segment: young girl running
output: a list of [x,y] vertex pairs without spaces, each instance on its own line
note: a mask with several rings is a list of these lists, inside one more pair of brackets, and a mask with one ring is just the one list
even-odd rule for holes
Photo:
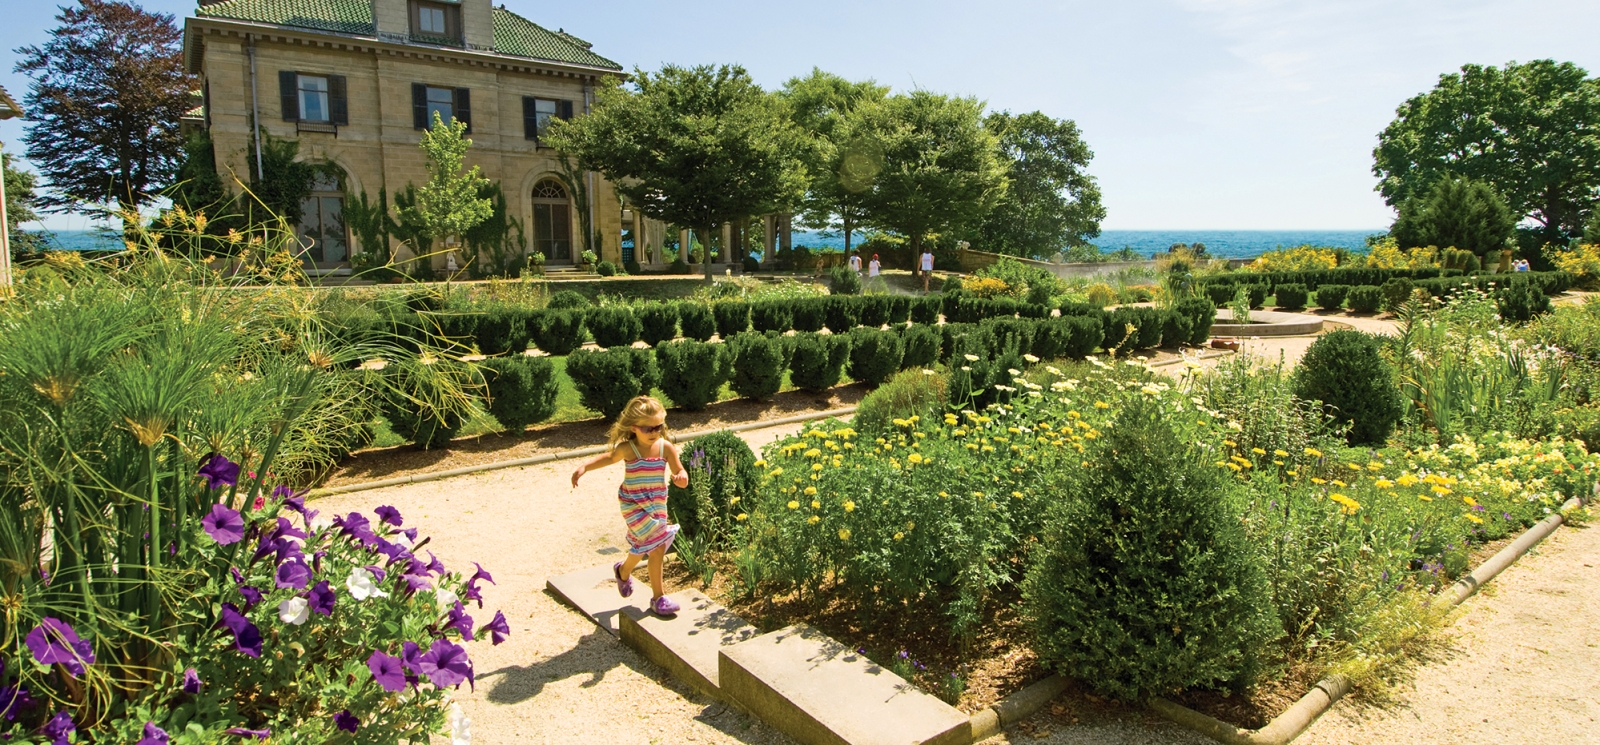
[[621,462],[625,465],[625,477],[619,492],[622,514],[627,525],[628,557],[613,567],[620,594],[625,598],[633,592],[631,573],[642,557],[648,557],[648,571],[654,597],[649,607],[658,615],[672,615],[681,608],[665,596],[663,585],[663,558],[680,528],[668,523],[666,474],[670,465],[672,482],[680,487],[687,487],[689,477],[680,462],[678,448],[667,440],[666,413],[662,403],[650,396],[639,396],[629,402],[608,433],[609,452],[596,457],[574,471],[571,482],[575,488],[586,471]]

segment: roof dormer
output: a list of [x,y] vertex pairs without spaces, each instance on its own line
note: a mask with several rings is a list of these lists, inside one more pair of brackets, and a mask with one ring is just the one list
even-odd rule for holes
[[460,47],[483,51],[494,50],[493,27],[493,9],[491,0],[372,0],[372,11],[378,35],[383,41],[431,44]]

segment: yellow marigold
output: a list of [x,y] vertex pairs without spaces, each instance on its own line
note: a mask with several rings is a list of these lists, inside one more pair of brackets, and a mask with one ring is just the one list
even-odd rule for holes
[[776,477],[781,475],[784,473],[784,469],[782,467],[778,467],[772,471],[769,475],[769,477]]
[[821,520],[820,516],[812,515],[807,519],[807,523],[813,525],[818,524]]
[[1433,498],[1419,493],[1418,498],[1422,501],[1429,502],[1433,501]]
[[1257,455],[1265,455],[1266,451],[1261,448],[1257,447],[1251,449],[1251,452]]
[[1389,489],[1394,486],[1394,482],[1384,478],[1379,478],[1374,481],[1375,486],[1381,489]]
[[948,492],[944,491],[940,491],[938,495],[942,498],[948,498],[949,496]]
[[1463,498],[1464,503],[1472,507],[1477,507],[1478,503],[1472,497],[1468,496]]
[[1345,514],[1353,514],[1360,509],[1360,504],[1354,500],[1343,494],[1336,493],[1329,496],[1330,500],[1340,504],[1344,509]]
[[1314,477],[1310,480],[1315,484],[1320,485],[1327,484],[1326,480],[1317,477]]
[[817,491],[816,487],[812,486],[805,487],[804,493],[807,495],[816,495]]
[[788,509],[792,510],[796,510],[800,507],[800,503],[795,500],[790,500],[787,504]]
[[1012,494],[1015,498],[1021,499],[1024,495],[1019,491],[1013,491]]
[[1403,474],[1396,479],[1396,483],[1400,486],[1405,487],[1415,486],[1419,482],[1418,478],[1410,474]]
[[893,537],[894,541],[899,541],[903,539],[904,535],[902,532],[896,532]]
[[915,464],[922,463],[924,460],[923,456],[918,453],[912,453],[906,457],[906,461],[911,464]]
[[811,448],[804,453],[804,456],[808,458],[814,458],[822,456],[822,451],[818,448]]
[[753,465],[758,468],[763,468],[767,466],[767,461],[763,459],[757,460]]
[[1382,470],[1382,465],[1376,462],[1372,462],[1367,465],[1367,470],[1376,472]]
[[1313,457],[1317,457],[1319,458],[1323,456],[1323,453],[1315,448],[1308,447],[1304,449],[1304,454]]
[[848,500],[843,503],[843,507],[846,512],[853,512],[856,506],[854,502],[850,500]]
[[1237,447],[1237,442],[1230,440],[1224,440],[1223,443],[1225,446],[1232,447]]
[[1362,465],[1351,463],[1347,463],[1346,465],[1350,470],[1355,471],[1362,471],[1363,469]]
[[823,464],[817,463],[812,466],[811,470],[816,471],[820,471],[824,469]]
[[848,541],[851,535],[851,531],[846,528],[841,528],[838,532],[839,538],[843,541]]
[[1100,409],[1108,409],[1111,407],[1108,403],[1101,401],[1096,401],[1094,404],[1095,408]]
[[1431,491],[1442,496],[1450,494],[1452,490],[1447,487],[1437,484],[1431,487]]
[[1466,514],[1465,517],[1469,520],[1473,522],[1478,524],[1482,524],[1483,520],[1475,515],[1470,514]]
[[1275,449],[1273,452],[1274,455],[1278,457],[1286,457],[1290,454],[1286,451],[1281,449]]
[[1331,483],[1338,487],[1346,487],[1349,485],[1343,481],[1338,479],[1334,479]]
[[814,509],[820,509],[821,505],[820,501],[816,500],[812,500],[810,506]]

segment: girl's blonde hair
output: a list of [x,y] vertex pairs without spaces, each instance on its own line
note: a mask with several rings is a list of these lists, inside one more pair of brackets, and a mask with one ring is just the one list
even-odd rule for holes
[[[666,408],[656,398],[649,396],[637,396],[628,403],[608,431],[607,440],[607,448],[614,448],[620,444],[634,439],[633,427],[664,413]],[[668,439],[669,432],[663,420],[662,439]]]

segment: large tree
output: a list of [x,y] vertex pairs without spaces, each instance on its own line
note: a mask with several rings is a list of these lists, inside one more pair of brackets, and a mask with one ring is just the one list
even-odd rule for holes
[[815,229],[842,231],[847,252],[851,248],[852,234],[866,217],[865,198],[882,164],[881,154],[867,141],[860,138],[843,142],[840,134],[848,130],[843,121],[863,104],[882,101],[890,89],[873,81],[851,82],[837,75],[814,68],[810,76],[791,78],[779,94],[788,104],[791,118],[808,137],[807,146],[800,152],[811,180],[802,205],[802,224]]
[[1008,190],[980,225],[975,236],[985,251],[1042,259],[1074,246],[1087,245],[1090,238],[1098,237],[1105,214],[1098,186],[1086,170],[1093,153],[1082,140],[1077,126],[1072,120],[1056,120],[1038,111],[1019,115],[999,111],[985,118],[985,126],[997,136],[1001,153],[1007,164]]
[[1402,248],[1431,246],[1471,251],[1481,258],[1492,252],[1507,248],[1514,235],[1517,220],[1501,197],[1486,183],[1465,178],[1446,178],[1437,183],[1430,192],[1409,199],[1402,204],[1390,233]]
[[1391,206],[1397,207],[1410,199],[1424,196],[1444,178],[1466,177],[1488,183],[1506,200],[1515,216],[1540,223],[1543,242],[1561,243],[1578,234],[1600,191],[1600,83],[1572,63],[1539,60],[1523,64],[1509,63],[1502,68],[1466,64],[1459,73],[1442,75],[1433,90],[1406,101],[1397,111],[1397,117],[1379,136],[1373,171],[1381,180],[1377,189]]
[[[631,87],[602,85],[591,114],[553,124],[548,140],[553,147],[576,158],[584,168],[602,172],[628,201],[653,219],[694,228],[708,238],[722,225],[798,199],[805,187],[805,170],[799,156],[804,136],[788,117],[785,104],[756,85],[741,66],[687,68],[669,65],[653,74],[636,69]],[[704,256],[705,278],[711,282],[711,251]]]
[[107,0],[80,0],[77,6],[61,8],[50,40],[41,46],[25,46],[16,51],[22,58],[15,68],[32,79],[27,99],[30,121],[23,138],[29,159],[45,179],[50,190],[39,199],[43,209],[82,210],[88,205],[110,205],[133,209],[151,199],[150,193],[170,183],[182,159],[184,142],[179,133],[179,119],[193,105],[190,95],[196,81],[182,67],[182,35],[171,14],[149,13],[132,4]]
[[22,253],[34,250],[40,241],[38,235],[24,230],[21,224],[38,219],[33,208],[36,201],[34,174],[14,167],[11,153],[2,153],[0,157],[0,170],[3,170],[6,222],[9,249],[14,253]]
[[968,228],[983,218],[1006,191],[1005,168],[998,155],[997,138],[982,125],[983,105],[974,98],[947,97],[920,90],[861,106],[847,121],[849,131],[842,139],[859,142],[883,160],[864,202],[869,225],[899,234],[907,239],[913,256],[919,255],[928,236]]

